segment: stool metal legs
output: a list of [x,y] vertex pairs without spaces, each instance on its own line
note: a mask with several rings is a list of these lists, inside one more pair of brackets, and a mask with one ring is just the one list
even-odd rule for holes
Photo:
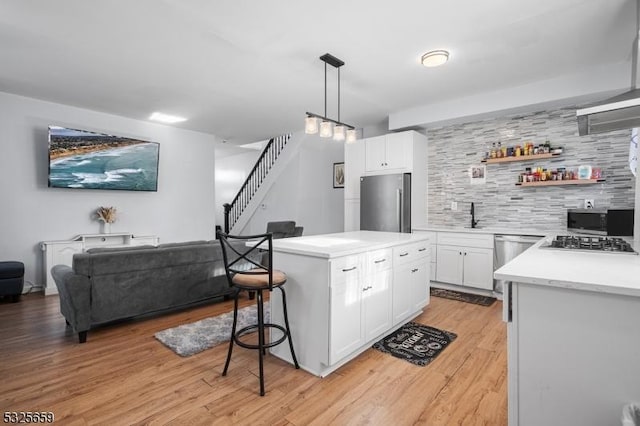
[[[286,303],[286,295],[282,286],[278,286],[282,293],[283,309],[285,327],[275,324],[264,322],[263,292],[262,288],[256,291],[257,318],[258,324],[248,326],[237,332],[238,302],[238,291],[235,292],[234,299],[234,316],[227,358],[225,364],[222,375],[226,376],[230,362],[234,343],[246,348],[258,350],[259,360],[260,395],[265,396],[264,383],[264,368],[263,363],[266,352],[266,348],[272,347],[288,339],[293,361],[296,369],[300,368],[294,351],[289,324]],[[277,340],[266,343],[265,336],[265,327],[277,328],[285,335]],[[258,345],[247,344],[240,341],[239,337],[245,333],[252,330],[257,330],[258,336]]]
[[286,301],[286,296],[284,288],[282,286],[278,288],[282,291],[283,311],[285,324],[286,332],[290,348],[293,361],[296,369],[300,368],[294,351],[290,329],[288,318],[287,308]]
[[231,357],[235,338],[237,324],[238,308],[238,291],[234,291],[234,315],[232,329],[227,358],[225,364],[222,375],[226,376]]

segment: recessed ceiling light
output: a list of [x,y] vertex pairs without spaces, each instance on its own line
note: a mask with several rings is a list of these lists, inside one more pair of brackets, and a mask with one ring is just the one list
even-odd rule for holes
[[433,67],[441,65],[447,62],[449,57],[449,51],[445,50],[434,50],[426,53],[422,56],[421,61],[424,66],[429,67]]
[[151,120],[170,124],[187,121],[187,119],[186,118],[170,115],[158,112],[153,112],[149,118]]

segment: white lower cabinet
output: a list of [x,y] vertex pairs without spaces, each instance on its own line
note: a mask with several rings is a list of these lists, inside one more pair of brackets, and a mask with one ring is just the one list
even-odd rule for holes
[[329,359],[330,363],[334,363],[346,356],[361,346],[364,342],[362,328],[362,296],[361,298],[362,286],[359,277],[355,276],[351,279],[336,284],[332,284],[330,295],[331,303],[331,327],[330,354]]
[[392,249],[381,249],[357,256],[350,256],[344,260],[337,261],[332,267],[331,298],[331,317],[330,364],[340,360],[367,342],[379,336],[391,327],[392,291]]
[[640,297],[601,292],[513,282],[505,287],[504,317],[507,322],[508,372],[508,425],[531,426],[547,425],[552,426],[576,425],[585,426],[619,425],[623,406],[628,403],[640,403],[640,344],[637,327],[640,322]]
[[493,236],[488,234],[474,234],[438,233],[438,239],[436,261],[436,281],[451,284],[489,290],[493,290]]
[[393,324],[396,325],[406,319],[417,310],[421,309],[429,303],[429,269],[430,263],[429,244],[426,240],[425,242],[401,247],[394,249],[393,295],[393,304],[392,308],[393,320]]
[[390,328],[392,324],[391,317],[391,306],[392,296],[391,292],[392,276],[392,271],[390,268],[369,276],[365,278],[362,293],[362,315],[365,341],[369,341],[377,337]]

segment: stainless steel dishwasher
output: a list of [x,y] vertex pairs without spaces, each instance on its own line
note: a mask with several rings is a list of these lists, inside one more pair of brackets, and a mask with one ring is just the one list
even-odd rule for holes
[[[516,257],[541,239],[544,237],[542,236],[532,236],[528,235],[524,236],[518,235],[500,235],[496,234],[494,237],[494,270],[498,269]],[[494,279],[494,292],[498,294],[502,294],[504,285],[507,281]]]

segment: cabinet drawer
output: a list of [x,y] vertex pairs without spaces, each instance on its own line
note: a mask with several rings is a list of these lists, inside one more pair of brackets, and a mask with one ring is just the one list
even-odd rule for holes
[[370,252],[367,253],[366,260],[365,273],[373,273],[384,270],[391,269],[392,265],[392,249],[390,248],[388,249],[383,249]]
[[364,262],[364,255],[353,255],[351,256],[346,256],[334,259],[330,261],[331,275],[331,282],[332,284],[343,282],[348,279],[358,276],[363,268]]
[[437,232],[437,245],[447,245],[471,247],[484,248],[493,248],[493,234],[487,234],[465,233],[447,232]]
[[421,257],[426,257],[430,255],[430,246],[429,241],[422,241],[420,242],[408,244],[393,248],[393,254],[394,264],[402,264],[409,261],[412,261]]

